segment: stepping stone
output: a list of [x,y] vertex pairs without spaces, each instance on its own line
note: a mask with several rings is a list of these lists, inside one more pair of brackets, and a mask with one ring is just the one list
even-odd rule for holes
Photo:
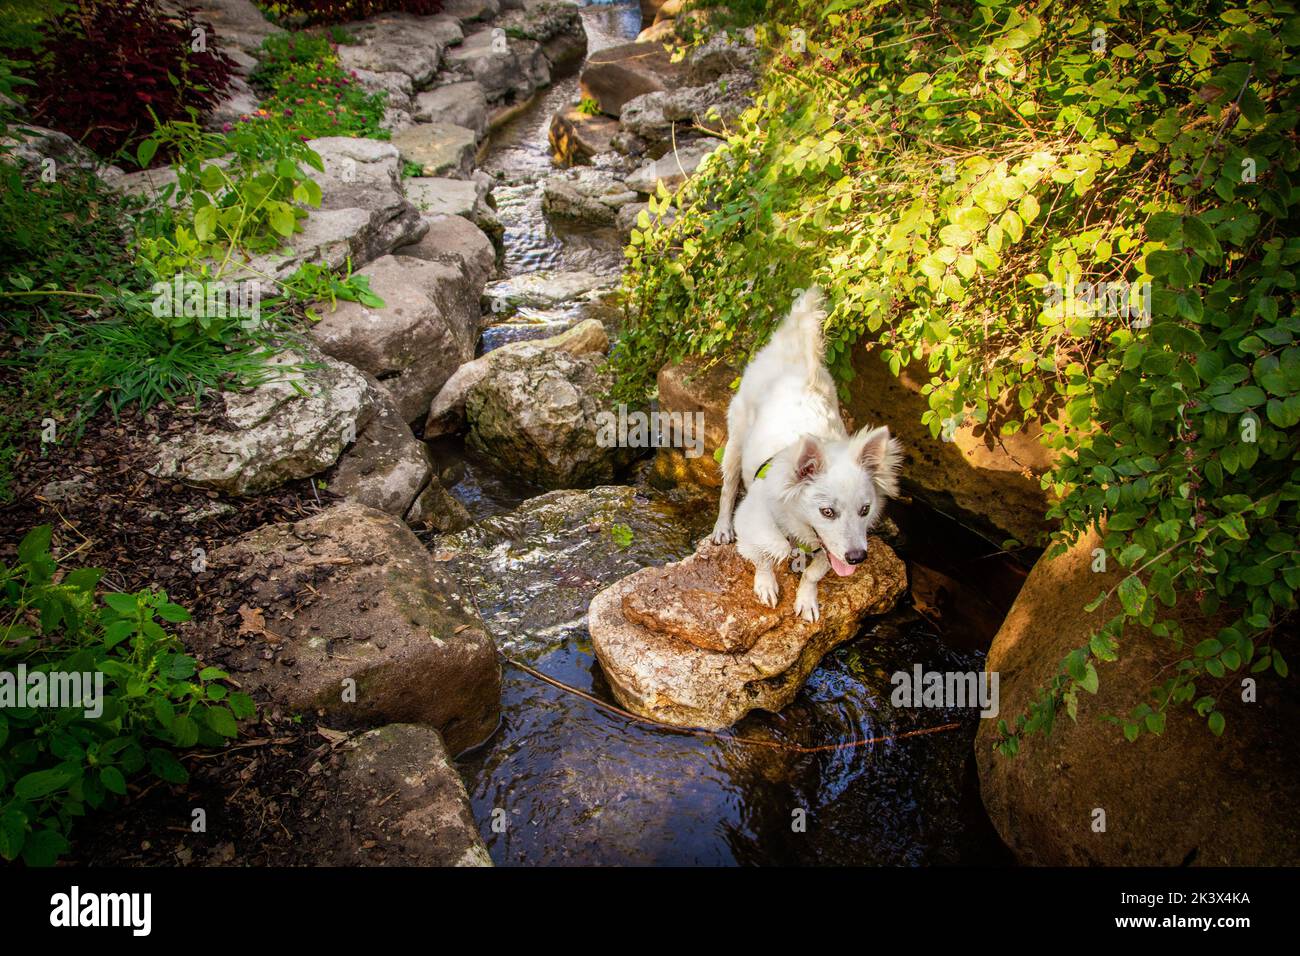
[[907,590],[905,565],[885,543],[873,537],[864,563],[849,577],[828,576],[819,583],[820,620],[808,623],[793,610],[798,577],[784,564],[776,570],[782,597],[775,610],[762,605],[752,591],[753,568],[730,545],[718,546],[705,539],[691,558],[662,568],[646,568],[599,592],[591,602],[587,620],[593,648],[616,699],[630,711],[671,725],[716,730],[731,726],[753,709],[777,712],[789,704],[825,653],[856,635],[865,617],[887,613]]

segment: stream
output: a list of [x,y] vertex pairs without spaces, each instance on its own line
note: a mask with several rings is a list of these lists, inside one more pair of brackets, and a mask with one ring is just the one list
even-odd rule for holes
[[[892,707],[890,675],[899,670],[975,671],[1023,578],[1023,570],[986,541],[920,504],[890,505],[894,547],[907,560],[911,593],[892,614],[866,622],[861,633],[826,656],[792,704],[779,714],[756,712],[722,735],[695,735],[635,722],[505,664],[503,674],[503,721],[491,741],[458,759],[483,837],[496,864],[865,864],[894,865],[1007,863],[1010,859],[984,814],[976,788],[972,745],[979,718],[977,711]],[[472,593],[497,644],[506,654],[603,702],[615,703],[592,652],[584,616],[593,594],[634,570],[686,557],[711,526],[717,504],[712,493],[651,487],[643,460],[618,486],[547,492],[512,480],[507,467],[473,458],[456,439],[431,443],[438,474],[477,520],[468,530],[430,539],[430,550]],[[591,272],[616,283],[622,248],[618,235],[556,230],[541,211],[541,183],[552,170],[547,135],[551,114],[577,99],[577,78],[560,80],[493,135],[481,167],[499,178],[494,194],[506,235],[502,278],[520,278],[542,270]],[[524,309],[486,327],[481,348],[555,331],[610,306],[600,298],[558,308]],[[641,25],[638,3],[587,4],[582,10],[591,50],[633,38]],[[957,730],[809,753],[805,749],[892,736],[954,722]],[[607,529],[616,522],[630,527],[633,539],[623,548],[613,543]]]

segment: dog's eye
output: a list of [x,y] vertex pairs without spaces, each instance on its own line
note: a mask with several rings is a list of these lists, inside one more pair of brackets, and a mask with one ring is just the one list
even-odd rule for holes
[[832,508],[824,507],[820,509],[820,513],[827,519],[832,519],[836,517],[836,511]]
[[865,505],[860,508],[859,515],[863,517],[869,516],[870,509],[870,505]]

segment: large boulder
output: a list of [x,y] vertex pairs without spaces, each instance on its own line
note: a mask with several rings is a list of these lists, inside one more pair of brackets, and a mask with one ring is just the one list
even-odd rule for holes
[[489,103],[498,104],[527,100],[537,90],[550,84],[550,71],[545,53],[536,41],[511,37],[500,27],[484,27],[468,35],[462,44],[447,51],[447,69],[465,79],[474,80],[480,85]]
[[621,209],[638,201],[638,194],[610,170],[584,166],[561,171],[548,177],[543,187],[543,210],[550,216],[591,225],[606,226],[614,224]]
[[426,445],[416,439],[396,406],[376,380],[369,380],[378,397],[376,414],[358,435],[356,442],[340,459],[327,480],[329,490],[347,500],[380,510],[400,518],[406,515],[432,476],[432,465]]
[[686,57],[688,81],[697,84],[708,83],[725,75],[735,73],[752,74],[757,71],[761,55],[755,44],[755,30],[751,27],[737,34],[724,30],[716,30],[702,43],[691,48]]
[[605,113],[617,117],[627,102],[643,94],[667,90],[684,85],[686,74],[686,65],[672,62],[670,55],[660,43],[627,43],[592,52],[587,59],[580,78],[580,86],[584,95],[594,100]]
[[362,734],[343,745],[341,767],[329,781],[327,802],[307,825],[315,834],[304,839],[311,847],[313,866],[491,866],[491,861],[475,824],[466,790],[438,733],[431,728],[410,724],[391,724]]
[[[60,169],[70,167],[92,171],[126,191],[130,191],[129,186],[133,181],[118,168],[107,164],[63,132],[26,123],[11,124],[7,136],[0,136],[0,148],[6,161],[23,168],[24,173],[34,178],[51,171],[57,176]],[[137,173],[136,182],[141,178]]]
[[557,79],[575,71],[586,54],[588,45],[579,6],[566,0],[526,0],[522,9],[504,14],[497,23],[511,36],[539,43],[548,63],[551,79]]
[[270,490],[289,480],[312,476],[329,468],[370,421],[378,398],[360,372],[309,347],[298,351],[283,351],[268,361],[268,380],[250,389],[219,393],[220,415],[200,419],[191,430],[169,436],[159,445],[157,462],[148,469],[154,475],[233,494],[254,494]]
[[357,41],[337,46],[340,63],[347,69],[365,70],[374,73],[400,72],[409,77],[414,88],[418,89],[428,85],[438,71],[444,52],[449,45],[459,42],[463,34],[455,18],[447,16],[422,17],[399,13],[383,13],[349,25],[344,28]]
[[363,69],[352,69],[351,74],[354,81],[369,92],[381,92],[387,97],[386,106],[389,110],[397,110],[409,115],[413,108],[414,84],[409,74],[397,71],[376,72]]
[[599,415],[612,380],[603,357],[589,354],[573,355],[558,349],[541,349],[528,342],[525,347],[507,353],[491,364],[486,375],[467,392],[465,403],[469,447],[488,457],[507,463],[514,474],[540,485],[555,488],[588,485],[610,480],[620,464],[629,460],[628,449],[601,446]]
[[655,194],[660,184],[670,192],[675,192],[717,148],[723,145],[722,141],[711,138],[701,138],[678,146],[658,159],[648,161],[627,177],[626,184],[628,188],[647,195]]
[[[1145,733],[1129,744],[1119,725],[1102,719],[1104,715],[1125,715],[1147,700],[1147,691],[1164,682],[1198,642],[1216,636],[1221,621],[1206,620],[1186,597],[1173,615],[1185,632],[1182,648],[1134,629],[1126,632],[1118,661],[1100,665],[1098,694],[1079,693],[1076,721],[1058,713],[1052,736],[1026,735],[1015,758],[1004,758],[993,750],[998,735],[995,721],[983,720],[975,742],[981,794],[994,826],[1021,863],[1043,865],[1234,866],[1294,866],[1300,863],[1300,828],[1294,812],[1300,801],[1300,749],[1293,730],[1300,718],[1300,693],[1271,674],[1236,674],[1197,689],[1213,696],[1227,720],[1223,736],[1215,737],[1188,705],[1171,704],[1161,734]],[[1085,645],[1107,614],[1085,612],[1085,605],[1126,576],[1125,570],[1092,571],[1101,536],[1087,534],[1058,559],[1041,558],[1034,568],[989,649],[987,669],[999,675],[1000,717],[1010,723],[1027,708],[1039,688],[1059,674],[1064,656]],[[1243,683],[1247,676],[1258,683],[1256,702],[1243,702]],[[1094,831],[1097,810],[1104,811],[1104,832]]]
[[460,586],[437,564],[402,520],[361,505],[342,503],[298,522],[266,525],[211,553],[208,566],[217,574],[230,619],[194,629],[204,660],[219,662],[249,691],[266,693],[274,704],[288,712],[322,711],[335,727],[365,727],[397,722],[424,723],[438,730],[453,754],[480,744],[494,731],[500,716],[500,670],[493,643]]
[[495,250],[488,236],[468,219],[458,215],[434,215],[425,217],[429,229],[420,241],[397,250],[396,255],[412,256],[420,259],[455,264],[463,271],[472,290],[482,291],[495,268]]
[[409,422],[425,416],[430,401],[458,366],[472,358],[479,333],[479,291],[459,264],[391,255],[378,260],[362,271],[370,280],[370,289],[386,303],[380,308],[349,301],[338,302],[333,311],[321,307],[321,318],[308,333],[322,350],[376,377],[393,399],[403,419]]
[[423,177],[438,177],[467,178],[472,173],[477,141],[475,130],[447,123],[420,123],[393,134],[392,142],[399,150],[402,160],[420,166]]
[[426,440],[458,432],[465,427],[465,401],[470,390],[487,376],[491,368],[501,357],[527,348],[548,349],[560,349],[571,354],[602,354],[608,349],[608,337],[602,324],[596,319],[587,319],[557,335],[527,342],[509,343],[459,367],[447,381],[432,401],[422,434]]
[[493,18],[500,12],[501,6],[498,0],[442,0],[440,7],[442,14],[455,18],[463,24]]
[[414,117],[418,122],[448,124],[473,130],[477,138],[482,138],[487,129],[488,114],[487,101],[481,86],[474,81],[462,81],[448,84],[417,94],[414,99]]
[[753,569],[730,545],[719,546],[705,540],[694,555],[664,568],[646,568],[599,592],[591,602],[588,618],[592,646],[616,699],[631,711],[668,724],[717,730],[728,727],[756,708],[776,713],[790,703],[824,654],[855,635],[865,617],[889,612],[907,588],[904,563],[880,539],[872,540],[866,559],[850,577],[826,576],[819,584],[820,620],[806,621],[793,610],[798,577],[783,563],[776,569],[782,597],[774,610],[760,604],[752,589]]

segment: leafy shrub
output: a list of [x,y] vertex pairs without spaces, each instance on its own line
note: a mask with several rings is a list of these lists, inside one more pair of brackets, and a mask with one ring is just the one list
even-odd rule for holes
[[383,92],[370,93],[360,86],[352,75],[340,66],[334,45],[325,36],[296,33],[270,35],[263,43],[262,58],[250,79],[263,95],[263,114],[285,117],[300,134],[309,138],[336,135],[388,138],[389,132],[380,128],[387,97]]
[[[200,26],[187,11],[165,13],[156,0],[80,0],[48,25],[43,49],[31,74],[37,86],[28,99],[36,121],[66,133],[101,156],[111,156],[145,136],[159,123],[186,117],[191,109],[201,113],[215,105],[229,85],[235,63],[209,42],[202,51],[193,50],[193,31]],[[208,41],[214,37],[211,29],[205,29]]]
[[272,19],[281,25],[293,27],[340,23],[363,19],[379,13],[390,12],[405,12],[417,15],[433,15],[442,10],[442,0],[256,0],[258,6]]
[[139,164],[145,167],[160,148],[176,153],[177,182],[164,188],[159,198],[165,201],[175,200],[181,209],[151,235],[140,235],[141,254],[164,280],[182,271],[202,272],[212,278],[220,278],[234,265],[238,265],[237,254],[271,252],[302,226],[298,224],[307,214],[300,205],[320,206],[321,188],[305,173],[304,165],[323,172],[322,158],[306,145],[301,134],[285,121],[268,116],[254,122],[236,124],[228,133],[208,133],[191,120],[163,125],[139,145]]
[[[1296,188],[1300,20],[1292,3],[1188,5],[1161,0],[1051,7],[1040,16],[1006,0],[950,3],[936,17],[930,3],[792,3],[801,35],[778,23],[759,28],[776,59],[757,101],[719,152],[674,197],[661,190],[631,236],[627,290],[633,321],[615,356],[622,391],[632,397],[648,389],[661,362],[688,354],[741,356],[763,342],[798,288],[815,281],[828,291],[827,357],[843,388],[851,378],[854,349],[873,350],[896,373],[914,361],[930,370],[923,421],[937,438],[966,421],[981,425],[990,442],[1037,422],[1057,462],[1046,481],[1059,498],[1054,554],[1094,526],[1102,528],[1107,559],[1129,573],[1092,604],[1099,617],[1091,643],[1072,652],[1028,713],[1003,724],[1002,752],[1014,753],[1024,732],[1049,732],[1059,711],[1074,716],[1078,691],[1096,692],[1099,664],[1117,659],[1125,638],[1168,639],[1183,655],[1166,680],[1117,719],[1129,738],[1161,730],[1169,707],[1191,704],[1217,735],[1225,725],[1215,699],[1236,673],[1289,670],[1278,644],[1279,626],[1296,608],[1300,481],[1300,318],[1296,314]],[[1166,610],[1188,600],[1232,620],[1213,638],[1189,648]],[[1085,284],[1114,283],[1122,296],[1068,295]]]
[[102,713],[89,717],[85,707],[6,706],[0,710],[0,857],[11,861],[21,856],[28,865],[50,865],[68,848],[68,836],[76,819],[126,794],[128,783],[146,771],[168,783],[184,783],[189,776],[175,752],[198,745],[218,748],[238,734],[236,720],[253,716],[253,703],[246,694],[229,692],[222,670],[201,669],[163,625],[188,620],[188,611],[168,600],[165,591],[95,594],[102,571],[77,568],[56,581],[57,562],[50,555],[51,528],[43,525],[28,533],[19,546],[17,564],[0,568],[0,669],[16,676],[19,665],[32,672],[103,674]]

